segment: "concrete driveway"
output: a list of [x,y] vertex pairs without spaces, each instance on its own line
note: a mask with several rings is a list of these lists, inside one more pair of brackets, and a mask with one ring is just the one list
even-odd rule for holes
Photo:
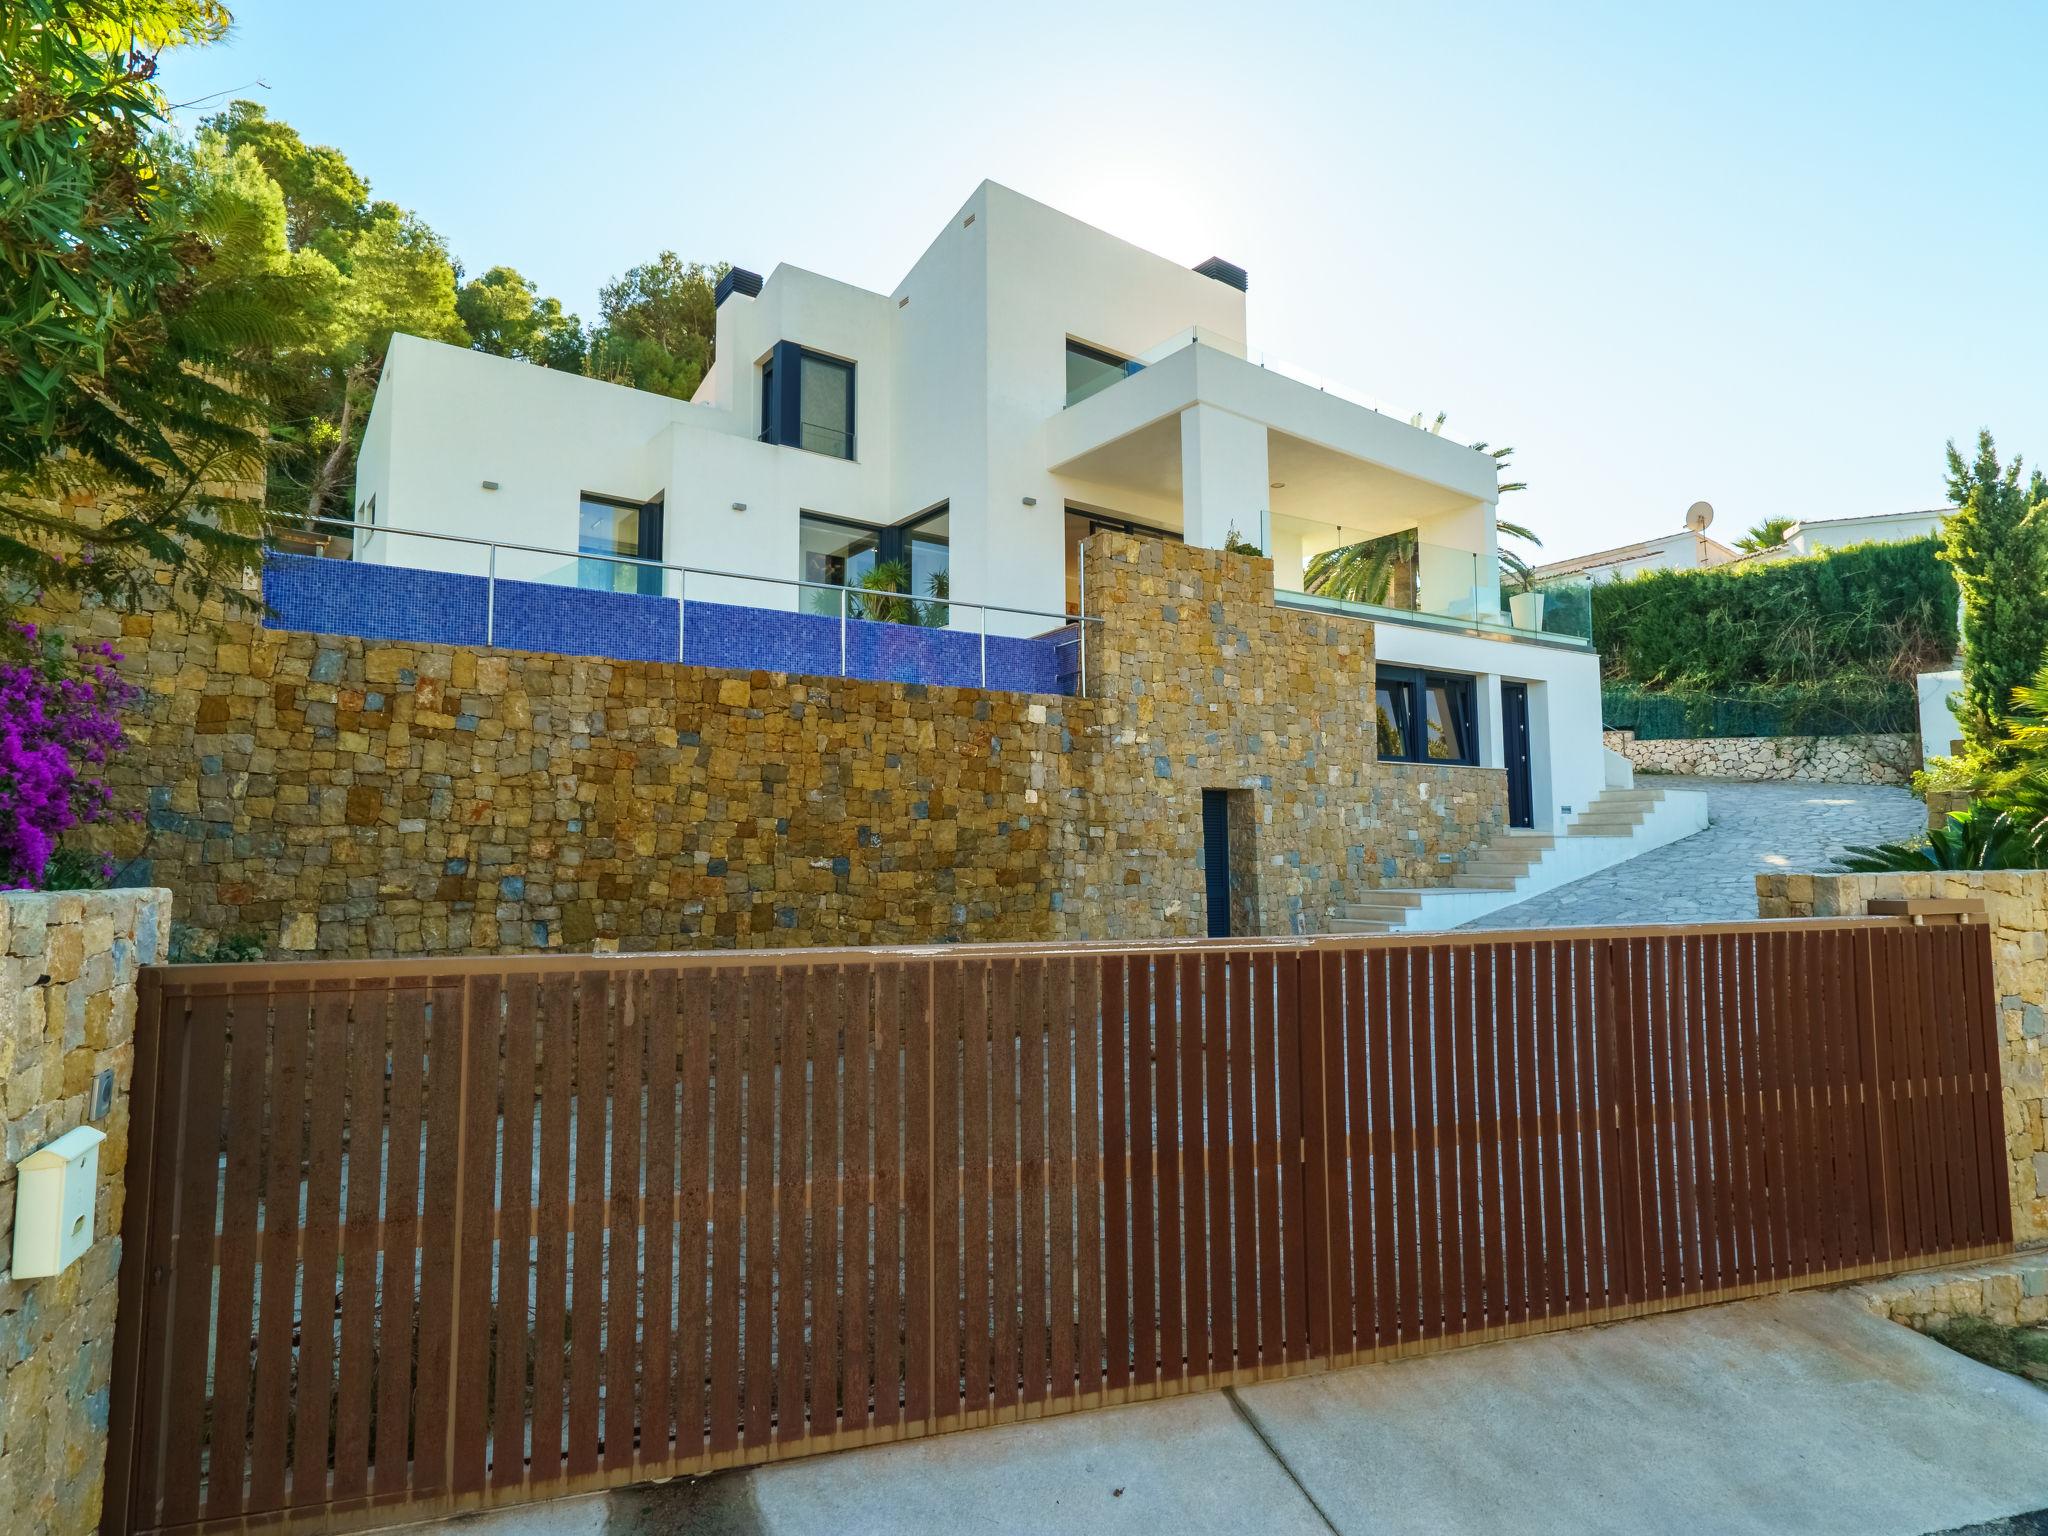
[[1913,837],[1925,829],[1925,806],[1902,787],[1803,782],[1746,782],[1643,775],[1638,785],[1704,792],[1711,822],[1706,830],[1469,923],[1465,928],[1494,930],[1658,922],[1746,921],[1756,918],[1755,874],[1772,871],[1830,869],[1846,847]]
[[799,1461],[665,1488],[640,1489],[460,1522],[466,1536],[705,1533],[733,1536],[969,1532],[1011,1536],[1130,1532],[1186,1536],[1475,1532],[1786,1532],[1913,1536],[1978,1527],[2015,1532],[2048,1529],[2026,1514],[2048,1508],[2048,1394],[1872,1315],[1848,1295],[1809,1292],[1488,1346],[1433,1357]]

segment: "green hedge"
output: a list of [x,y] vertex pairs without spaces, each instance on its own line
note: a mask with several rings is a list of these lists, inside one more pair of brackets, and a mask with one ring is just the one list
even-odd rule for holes
[[1890,544],[1863,544],[1804,558],[1685,571],[1658,571],[1593,587],[1593,636],[1609,680],[1724,693],[1759,684],[1814,683],[1848,678],[1901,678],[1950,665],[1957,651],[1957,588],[1937,556],[1936,538]]
[[1850,679],[1810,685],[1761,686],[1724,692],[1652,689],[1632,684],[1607,684],[1603,689],[1603,723],[1608,729],[1631,730],[1642,740],[1742,737],[1826,736],[1915,732],[1918,728],[1917,701],[1911,685],[1887,679]]

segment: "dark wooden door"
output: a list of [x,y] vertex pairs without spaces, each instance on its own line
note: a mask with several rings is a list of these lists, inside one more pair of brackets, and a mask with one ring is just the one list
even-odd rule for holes
[[1502,713],[1505,761],[1508,777],[1509,825],[1518,828],[1533,828],[1533,782],[1528,687],[1522,682],[1502,682]]

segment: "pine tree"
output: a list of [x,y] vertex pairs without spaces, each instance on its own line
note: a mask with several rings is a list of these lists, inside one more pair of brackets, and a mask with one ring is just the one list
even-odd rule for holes
[[2001,467],[1990,431],[1980,431],[1975,459],[1966,461],[1952,440],[1947,446],[1948,492],[1957,509],[1946,519],[1942,557],[1952,570],[1963,597],[1963,693],[1955,708],[1970,754],[1983,767],[1996,772],[2011,767],[2015,751],[2011,735],[2015,690],[2027,686],[2048,656],[2048,481],[2037,468],[2023,486],[2021,459]]

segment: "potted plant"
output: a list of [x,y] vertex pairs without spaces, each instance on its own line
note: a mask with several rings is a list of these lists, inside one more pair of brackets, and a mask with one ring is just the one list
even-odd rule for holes
[[1512,592],[1509,598],[1509,607],[1512,626],[1518,629],[1540,632],[1543,628],[1545,600],[1545,594],[1531,585],[1524,584],[1520,590]]

